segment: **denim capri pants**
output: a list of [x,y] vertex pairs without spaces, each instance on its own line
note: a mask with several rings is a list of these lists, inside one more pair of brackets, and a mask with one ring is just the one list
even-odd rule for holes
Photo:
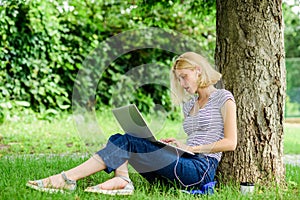
[[109,173],[116,170],[116,169],[127,161],[134,169],[151,183],[155,181],[174,183],[176,187],[187,189],[199,189],[207,183],[214,181],[216,171],[218,164],[218,160],[215,158],[198,154],[192,155],[178,152],[178,150],[155,143],[152,142],[144,138],[139,138],[127,133],[125,134],[116,134],[111,136],[108,141],[106,147],[96,153],[102,158],[106,166],[105,172]]

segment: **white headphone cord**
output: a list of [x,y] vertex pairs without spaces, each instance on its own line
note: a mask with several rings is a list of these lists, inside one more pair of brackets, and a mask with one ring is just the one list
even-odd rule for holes
[[206,175],[210,167],[210,164],[208,159],[207,156],[205,156],[207,161],[208,165],[207,169],[203,175],[202,179],[201,180],[197,182],[192,184],[186,185],[181,181],[177,174],[176,169],[179,162],[179,160],[180,156],[178,151],[179,150],[175,149],[177,154],[177,159],[176,163],[174,167],[174,173],[176,177],[177,180],[185,187],[189,187],[195,185],[196,185],[202,182]]

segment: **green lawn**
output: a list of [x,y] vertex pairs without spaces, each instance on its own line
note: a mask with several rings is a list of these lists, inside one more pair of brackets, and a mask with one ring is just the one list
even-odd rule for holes
[[[0,127],[0,134],[3,138],[0,142],[0,155],[15,154],[42,154],[46,153],[57,154],[61,153],[65,154],[74,153],[91,153],[97,151],[101,146],[105,144],[109,136],[116,132],[123,132],[109,110],[97,115],[96,122],[89,116],[82,122],[82,117],[75,117],[80,120],[80,125],[76,126],[72,115],[64,115],[51,121],[40,120],[36,119],[34,115],[21,115],[19,119],[13,119],[16,121],[6,120]],[[185,138],[180,122],[176,122],[169,120],[164,121],[158,118],[151,121],[149,120],[151,126],[156,130],[158,138],[163,137],[168,137],[173,136],[177,138]]]
[[287,154],[300,154],[300,124],[285,124],[284,129],[285,133],[284,138],[284,153]]
[[[90,119],[80,123],[80,126],[76,126],[72,115],[64,115],[51,121],[39,120],[33,115],[21,115],[19,119],[7,120],[0,126],[0,155],[15,154],[47,154],[51,153],[53,154],[86,153],[91,153],[97,151],[107,140],[111,133],[122,132],[109,110],[97,115],[97,125]],[[300,154],[300,124],[285,124],[284,128],[285,132],[284,139],[284,154]],[[181,123],[168,120],[155,119],[150,123],[157,132],[158,138],[171,136],[184,139],[185,135],[182,130]],[[1,140],[1,134],[3,138]]]
[[[64,115],[50,122],[37,119],[34,115],[26,113],[18,117],[12,116],[3,123],[0,127],[0,169],[0,199],[111,199],[117,199],[125,197],[109,197],[104,195],[90,194],[82,191],[88,186],[94,185],[105,180],[111,176],[104,173],[99,173],[78,182],[78,190],[69,194],[53,194],[41,193],[25,187],[25,183],[30,179],[39,179],[57,173],[77,165],[83,161],[91,154],[100,148],[111,134],[121,130],[109,111],[105,111],[104,114],[97,115],[97,122],[100,126],[96,126],[90,118],[86,121],[82,121],[79,127],[75,126],[72,116]],[[215,191],[215,194],[206,198],[209,199],[297,199],[299,195],[300,185],[300,166],[286,165],[286,171],[287,187],[283,188],[266,188],[258,186],[254,196],[250,197],[241,196],[238,186],[234,185],[219,185]],[[182,194],[177,190],[159,187],[158,185],[151,185],[134,172],[131,176],[135,184],[136,192],[130,199],[191,199],[190,195]],[[284,144],[285,148],[284,152],[290,154],[300,154],[299,138],[300,126],[291,124],[285,124],[285,129]],[[156,127],[159,123],[159,128],[157,130],[159,137],[172,136],[179,138],[185,138],[180,123],[172,121],[165,121],[158,119],[149,123]]]
[[[114,197],[98,194],[85,193],[84,189],[89,186],[95,185],[106,180],[111,176],[103,172],[97,173],[78,182],[78,188],[75,192],[63,194],[52,194],[44,193],[30,189],[25,186],[26,182],[30,179],[39,179],[57,173],[61,172],[61,170],[70,168],[84,161],[88,157],[76,156],[51,156],[47,155],[41,156],[26,156],[5,156],[0,159],[0,172],[1,176],[0,185],[0,199],[53,199],[122,199],[125,197]],[[256,188],[255,194],[251,197],[243,196],[239,193],[239,187],[235,185],[220,185],[215,189],[215,194],[204,198],[207,199],[283,199],[296,199],[299,197],[300,175],[300,167],[288,165],[287,168],[287,177],[288,184],[286,188],[268,188],[260,186]],[[177,190],[158,186],[160,185],[151,185],[136,173],[132,172],[131,177],[135,185],[136,190],[134,194],[130,199],[151,199],[149,200],[158,199],[181,199],[179,200],[191,199],[190,195],[184,194]]]

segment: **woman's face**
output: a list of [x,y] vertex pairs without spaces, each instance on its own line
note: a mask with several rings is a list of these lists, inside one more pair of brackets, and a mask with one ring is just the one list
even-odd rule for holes
[[197,91],[198,87],[198,76],[199,74],[196,69],[177,69],[176,71],[175,69],[175,74],[180,84],[188,93],[193,94]]

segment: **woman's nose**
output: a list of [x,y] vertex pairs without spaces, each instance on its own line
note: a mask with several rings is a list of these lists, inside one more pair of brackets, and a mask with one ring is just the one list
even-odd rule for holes
[[186,84],[185,81],[181,80],[180,83],[181,87],[185,87]]

